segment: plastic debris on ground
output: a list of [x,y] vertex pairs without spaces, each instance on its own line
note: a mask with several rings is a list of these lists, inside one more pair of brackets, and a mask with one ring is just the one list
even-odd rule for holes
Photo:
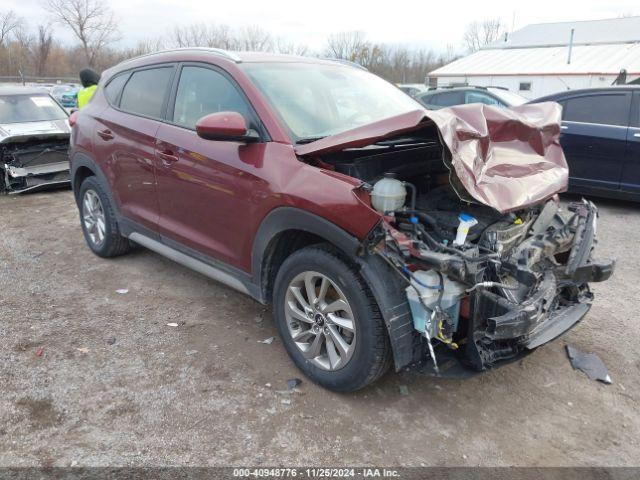
[[167,326],[174,327],[178,327],[178,323],[172,322],[171,323],[167,323]]
[[574,370],[578,369],[585,373],[590,380],[597,380],[607,384],[613,383],[605,365],[597,355],[589,353],[585,353],[573,347],[565,345],[567,355]]
[[121,289],[118,289],[117,288],[116,293],[121,294],[125,294],[129,292],[129,290],[125,288]]
[[302,382],[302,380],[298,378],[295,378],[287,380],[287,386],[289,390],[291,390],[299,386]]
[[106,343],[110,345],[114,345],[116,342],[116,338],[114,337],[110,337],[106,339]]
[[272,344],[275,339],[275,337],[269,337],[263,340],[259,340],[258,343],[267,344]]
[[408,396],[409,394],[409,390],[407,386],[405,385],[400,385],[399,388],[400,395],[404,396]]
[[190,356],[193,355],[197,354],[199,352],[196,350],[188,350],[187,352],[186,350],[186,355]]
[[87,353],[91,350],[89,348],[85,347],[79,347],[81,348],[76,348],[76,350],[82,353]]
[[36,351],[36,356],[40,357],[43,356],[44,352],[44,348],[43,347],[39,347]]

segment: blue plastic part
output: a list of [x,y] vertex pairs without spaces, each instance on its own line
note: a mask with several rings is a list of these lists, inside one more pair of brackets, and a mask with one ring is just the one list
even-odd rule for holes
[[418,218],[412,215],[409,219],[412,224],[417,224],[418,222]]
[[475,220],[475,219],[476,218],[471,215],[464,213],[460,213],[458,219],[461,221],[467,222]]

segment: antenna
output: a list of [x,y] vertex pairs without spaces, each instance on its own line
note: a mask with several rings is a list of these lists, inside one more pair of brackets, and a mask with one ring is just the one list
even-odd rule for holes
[[573,27],[571,30],[570,36],[568,53],[567,64],[570,64],[571,62],[572,51],[574,39],[574,34],[575,30]]

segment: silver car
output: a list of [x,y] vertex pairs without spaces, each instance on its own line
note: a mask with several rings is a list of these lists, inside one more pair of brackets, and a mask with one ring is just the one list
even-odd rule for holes
[[11,193],[19,193],[54,186],[69,184],[69,171],[68,148],[71,129],[69,125],[67,112],[43,89],[19,86],[13,87],[0,87],[0,192]]

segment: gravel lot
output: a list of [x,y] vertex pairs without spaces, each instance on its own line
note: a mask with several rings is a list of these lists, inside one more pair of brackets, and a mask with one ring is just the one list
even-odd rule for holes
[[[257,342],[277,334],[268,310],[246,297],[144,249],[114,260],[99,259],[85,247],[71,191],[0,197],[0,466],[135,465],[422,465],[538,465],[639,465],[640,444],[640,325],[636,311],[640,294],[640,206],[601,200],[599,256],[618,258],[617,272],[609,282],[595,285],[596,303],[585,321],[565,336],[521,361],[464,381],[431,379],[408,373],[388,374],[376,384],[355,394],[341,395],[326,391],[305,380],[289,405],[282,402],[287,379],[300,376],[277,339],[271,345]],[[601,356],[615,381],[609,386],[589,380],[582,372],[572,370],[563,350],[566,343]],[[408,386],[408,395],[401,394],[400,386]]]

